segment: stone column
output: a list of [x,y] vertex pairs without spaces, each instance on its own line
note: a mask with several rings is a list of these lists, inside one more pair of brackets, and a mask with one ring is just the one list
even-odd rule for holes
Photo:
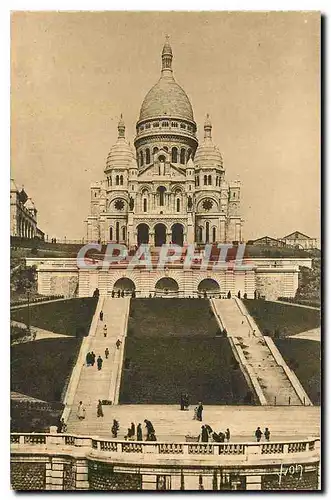
[[261,476],[259,475],[250,475],[246,476],[246,490],[261,490]]
[[89,488],[88,473],[88,464],[87,460],[83,459],[80,459],[76,461],[76,490],[88,490]]

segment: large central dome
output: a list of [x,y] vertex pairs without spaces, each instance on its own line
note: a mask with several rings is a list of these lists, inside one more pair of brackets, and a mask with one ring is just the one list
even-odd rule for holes
[[190,121],[194,121],[193,110],[188,97],[184,90],[178,85],[173,76],[172,71],[172,51],[168,39],[163,47],[162,56],[162,72],[159,80],[151,89],[147,94],[141,106],[139,121],[167,116],[173,118],[178,118]]
[[194,121],[193,112],[191,104],[188,97],[185,92],[176,82],[173,77],[163,76],[158,81],[147,94],[141,106],[139,121],[154,118],[166,116],[179,118],[191,121]]

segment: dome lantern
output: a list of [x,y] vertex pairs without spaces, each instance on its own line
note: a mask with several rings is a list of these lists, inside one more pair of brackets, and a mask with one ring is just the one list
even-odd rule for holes
[[169,40],[169,36],[167,34],[166,36],[166,40],[163,47],[162,54],[162,75],[165,76],[172,76],[172,61],[173,57],[172,50]]

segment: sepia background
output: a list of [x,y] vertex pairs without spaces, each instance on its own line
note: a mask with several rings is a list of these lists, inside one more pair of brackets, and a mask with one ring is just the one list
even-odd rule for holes
[[173,68],[176,80],[186,91],[192,104],[200,138],[205,114],[210,113],[213,125],[213,139],[222,152],[228,177],[242,180],[242,211],[244,219],[244,239],[267,235],[281,237],[295,230],[319,238],[320,204],[320,13],[178,12],[169,13],[107,12],[15,12],[11,18],[11,175],[19,186],[23,184],[38,208],[38,226],[47,229],[49,237],[76,239],[85,235],[83,222],[89,213],[89,185],[102,174],[110,147],[116,141],[118,117],[123,113],[127,129],[127,138],[133,143],[140,104],[149,88],[155,83],[160,71],[160,55],[165,35],[169,34],[174,54]]

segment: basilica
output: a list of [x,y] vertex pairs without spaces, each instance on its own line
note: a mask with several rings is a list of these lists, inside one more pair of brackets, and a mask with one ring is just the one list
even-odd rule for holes
[[167,38],[162,51],[162,66],[160,79],[149,91],[143,101],[137,123],[133,149],[126,138],[124,121],[122,115],[118,124],[118,139],[111,148],[106,161],[103,180],[91,185],[91,209],[86,222],[87,240],[122,243],[131,246],[147,243],[157,247],[165,243],[175,243],[181,245],[193,243],[218,243],[242,241],[242,220],[240,212],[240,181],[226,182],[222,155],[212,139],[212,124],[208,113],[205,120],[203,140],[199,143],[197,136],[197,128],[190,99],[174,78],[172,65],[173,53]]

